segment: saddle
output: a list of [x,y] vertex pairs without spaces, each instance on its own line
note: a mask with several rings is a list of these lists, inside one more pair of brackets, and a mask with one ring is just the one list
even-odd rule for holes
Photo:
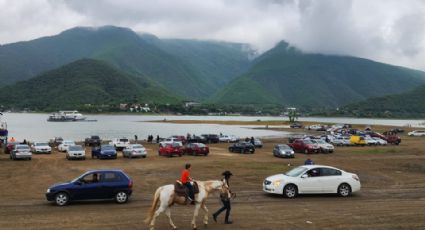
[[[175,184],[174,185],[174,190],[177,196],[185,197],[187,200],[189,192],[188,188],[184,185],[183,185],[181,181],[177,180]],[[194,181],[193,184],[194,194],[198,194],[199,193],[199,189],[198,185],[196,181]]]

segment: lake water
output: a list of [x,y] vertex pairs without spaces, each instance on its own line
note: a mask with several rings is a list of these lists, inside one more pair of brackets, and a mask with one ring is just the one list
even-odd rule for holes
[[[234,126],[210,124],[178,124],[166,123],[160,122],[164,119],[171,120],[236,120],[245,121],[268,120],[288,120],[284,117],[222,116],[164,116],[160,115],[156,116],[118,115],[87,115],[89,120],[97,120],[97,122],[47,122],[48,114],[18,113],[5,113],[2,119],[8,123],[9,135],[21,140],[25,139],[33,141],[46,141],[56,136],[60,136],[66,139],[81,140],[91,135],[99,135],[104,139],[109,139],[117,137],[127,137],[133,139],[136,133],[139,139],[146,139],[149,134],[156,136],[165,137],[173,135],[177,135],[213,133],[231,134],[241,137],[253,136],[257,137],[274,136],[284,137],[289,133],[270,130],[251,129],[252,126]],[[298,120],[305,121],[358,124],[404,126],[409,124],[413,127],[425,127],[423,124],[421,125],[425,120],[411,120],[377,119],[339,118],[333,118],[307,117]],[[159,122],[145,122],[157,120]]]

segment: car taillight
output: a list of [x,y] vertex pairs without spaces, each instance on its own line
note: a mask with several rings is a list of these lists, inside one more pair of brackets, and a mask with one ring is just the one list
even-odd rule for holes
[[357,181],[359,181],[359,177],[356,175],[352,175],[352,178],[356,180]]
[[128,187],[131,188],[132,188],[133,184],[133,182],[134,181],[130,180],[129,181]]

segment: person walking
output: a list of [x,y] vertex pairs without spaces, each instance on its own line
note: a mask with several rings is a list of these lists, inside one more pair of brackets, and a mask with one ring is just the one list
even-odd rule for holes
[[[225,219],[225,224],[230,224],[234,223],[230,220],[229,219],[231,208],[231,203],[229,195],[226,193],[224,194],[220,194],[220,198],[223,205],[221,208],[214,213],[213,214],[213,218],[215,222],[217,222],[217,218],[220,214],[222,212],[225,210],[226,210]],[[229,183],[230,178],[233,174],[230,171],[226,170],[226,171],[222,173],[226,182],[228,186],[230,186]],[[230,193],[232,196],[233,198],[234,194],[229,189]]]
[[156,143],[159,143],[160,138],[158,134],[156,138]]

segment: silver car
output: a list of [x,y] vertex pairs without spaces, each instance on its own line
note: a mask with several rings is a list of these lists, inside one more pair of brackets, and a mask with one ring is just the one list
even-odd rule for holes
[[70,160],[71,159],[80,159],[85,160],[85,150],[82,146],[78,145],[72,145],[74,146],[69,146],[66,151],[66,159]]
[[130,144],[130,145],[125,148],[124,147],[123,153],[123,157],[133,158],[134,157],[141,157],[146,158],[147,154],[147,152],[144,146],[140,144]]
[[277,157],[289,158],[293,158],[295,157],[294,153],[295,153],[293,149],[289,146],[285,144],[279,144],[275,146],[273,150],[273,155]]
[[16,160],[19,159],[26,159],[30,160],[32,159],[32,155],[31,150],[29,146],[25,144],[16,144],[10,155],[10,159]]

